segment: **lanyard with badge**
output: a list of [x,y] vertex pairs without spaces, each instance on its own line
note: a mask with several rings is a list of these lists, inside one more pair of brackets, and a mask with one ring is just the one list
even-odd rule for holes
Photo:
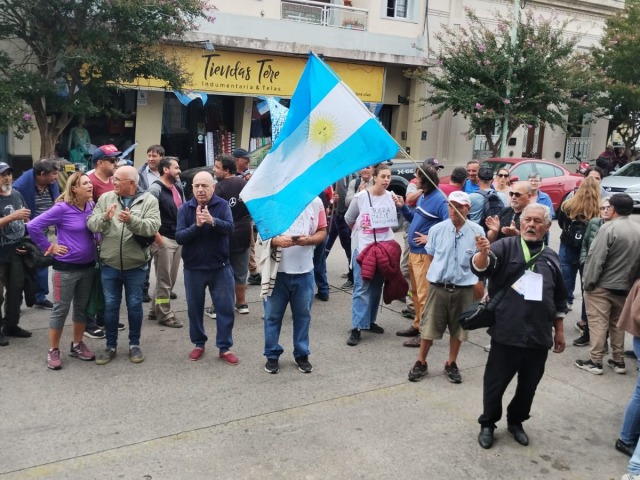
[[513,285],[513,287],[519,294],[523,295],[525,300],[536,301],[542,301],[543,278],[542,275],[533,271],[535,267],[535,259],[541,254],[545,247],[543,243],[541,250],[532,257],[529,249],[524,239],[520,237],[521,244],[526,265],[532,265],[524,271],[524,275],[517,280]]

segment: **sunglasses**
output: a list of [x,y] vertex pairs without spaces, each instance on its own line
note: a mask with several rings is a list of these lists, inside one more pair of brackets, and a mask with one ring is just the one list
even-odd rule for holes
[[510,177],[509,176],[509,174],[497,174],[497,177],[504,178]]
[[515,196],[516,198],[520,198],[523,194],[519,192],[516,192],[510,191],[509,194],[510,197],[514,197]]

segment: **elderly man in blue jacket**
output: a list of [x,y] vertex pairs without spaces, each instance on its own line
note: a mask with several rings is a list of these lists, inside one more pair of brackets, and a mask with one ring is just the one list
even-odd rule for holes
[[205,333],[203,321],[205,301],[205,293],[207,286],[216,309],[216,345],[219,350],[219,358],[231,365],[237,365],[239,359],[229,350],[233,344],[232,331],[234,323],[235,284],[229,257],[229,238],[234,228],[231,210],[227,201],[214,195],[214,177],[208,172],[200,172],[194,176],[193,183],[194,198],[183,204],[178,211],[176,234],[176,242],[184,247],[182,253],[185,287],[189,321],[190,338],[195,347],[190,354],[190,360],[197,361],[202,357],[208,337]]
[[[50,209],[60,194],[59,188],[57,183],[58,173],[58,167],[56,163],[50,160],[44,159],[34,164],[34,168],[26,171],[14,182],[13,187],[22,194],[27,206],[30,210],[30,220]],[[48,280],[49,282],[49,269],[46,267],[37,270],[36,277],[36,302],[33,306],[46,309],[52,309],[54,304],[46,298],[49,293]]]

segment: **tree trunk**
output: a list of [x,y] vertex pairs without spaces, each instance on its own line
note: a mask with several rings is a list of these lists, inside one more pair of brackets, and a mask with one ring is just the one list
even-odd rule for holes
[[59,115],[51,114],[48,116],[44,107],[44,101],[39,99],[29,104],[33,110],[36,123],[39,131],[41,143],[40,152],[40,159],[52,159],[56,157],[56,144],[62,133],[69,124],[73,116],[66,112]]

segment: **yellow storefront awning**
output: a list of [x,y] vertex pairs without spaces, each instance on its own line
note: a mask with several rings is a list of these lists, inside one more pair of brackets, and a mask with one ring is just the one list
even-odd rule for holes
[[[166,55],[178,59],[185,70],[192,78],[184,87],[182,91],[195,91],[213,94],[231,94],[257,96],[261,95],[291,97],[306,65],[306,59],[274,55],[224,51],[208,51],[203,49],[163,45],[163,49]],[[384,67],[329,61],[327,63],[336,73],[356,94],[364,102],[382,103],[384,83]],[[157,79],[141,79],[131,83],[122,83],[122,85],[142,89],[166,89],[166,83]]]

